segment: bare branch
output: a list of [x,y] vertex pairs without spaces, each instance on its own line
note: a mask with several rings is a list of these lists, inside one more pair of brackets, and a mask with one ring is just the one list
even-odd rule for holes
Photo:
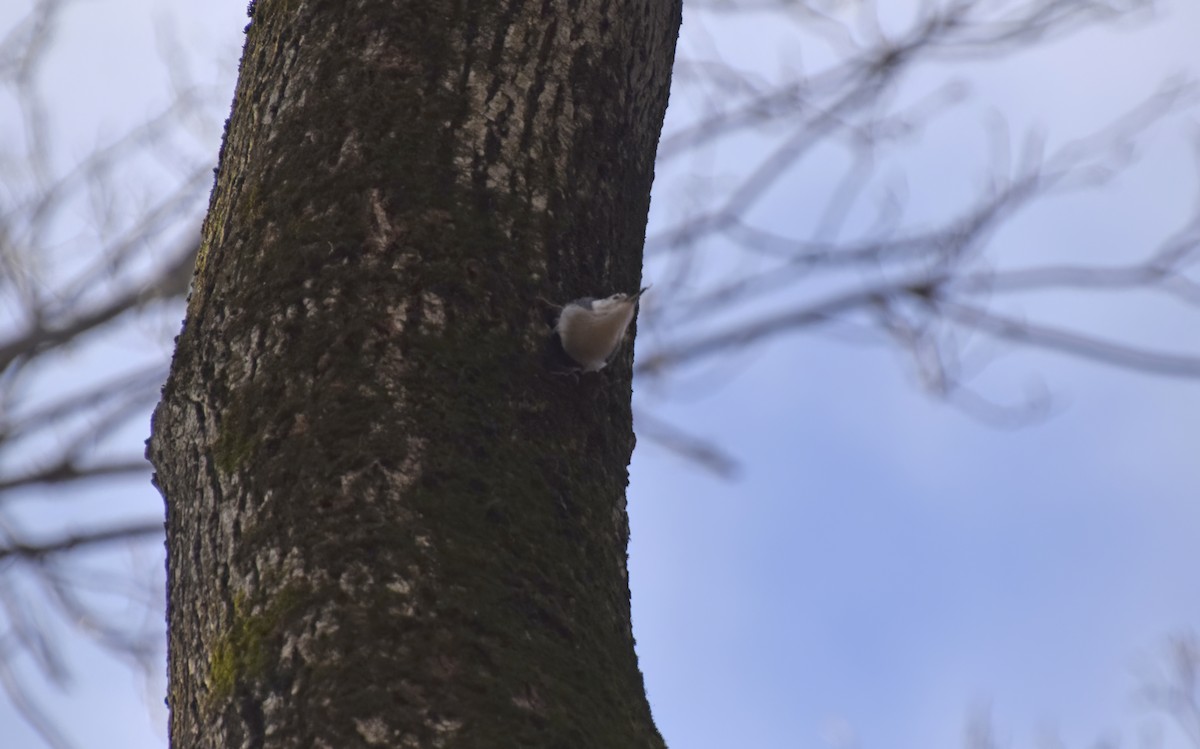
[[1182,632],[1168,639],[1163,657],[1153,665],[1153,673],[1145,677],[1140,694],[1150,706],[1170,717],[1194,745],[1200,747],[1200,639],[1195,632]]
[[144,460],[119,460],[82,466],[67,457],[51,464],[0,480],[0,494],[11,491],[37,485],[73,483],[102,478],[117,478],[148,474],[150,465]]
[[699,337],[694,341],[674,345],[641,357],[635,366],[635,373],[652,374],[671,367],[677,367],[720,351],[742,348],[777,334],[828,321],[837,315],[851,310],[865,308],[888,296],[893,296],[916,284],[925,283],[923,277],[903,282],[885,284],[843,292],[809,304]]
[[187,252],[181,253],[164,271],[160,279],[150,284],[129,288],[117,294],[95,309],[75,315],[70,319],[54,325],[38,325],[14,338],[0,344],[0,372],[19,358],[28,358],[72,340],[109,322],[129,311],[137,308],[153,300],[180,295],[181,290],[177,280],[182,276],[185,269],[190,269],[194,261],[194,248],[190,248]]
[[738,464],[736,460],[714,443],[687,433],[643,411],[639,411],[636,416],[637,431],[639,436],[646,438],[725,479],[735,478],[738,471]]
[[48,404],[24,414],[11,417],[0,411],[0,442],[10,445],[28,435],[53,426],[64,420],[107,406],[116,400],[119,409],[128,409],[143,405],[155,397],[155,387],[165,381],[166,371],[162,364],[156,363],[132,373],[99,382],[79,392],[60,397]]
[[10,653],[5,652],[8,648],[0,646],[0,683],[9,701],[21,716],[52,749],[71,749],[71,745],[46,712],[29,694],[23,683],[8,664]]
[[163,535],[163,524],[160,518],[153,521],[142,522],[107,528],[90,530],[53,539],[34,542],[20,542],[11,540],[6,544],[0,544],[0,561],[11,558],[18,558],[37,561],[52,555],[60,554],[81,548],[134,540]]
[[1042,325],[953,301],[938,299],[935,304],[939,312],[952,321],[1006,340],[1062,352],[1103,363],[1159,375],[1192,378],[1200,377],[1200,357],[1149,350],[1130,345],[1111,342],[1095,337]]

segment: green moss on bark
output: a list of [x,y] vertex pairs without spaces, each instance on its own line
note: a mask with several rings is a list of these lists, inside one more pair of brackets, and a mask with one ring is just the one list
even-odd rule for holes
[[273,597],[263,605],[252,606],[242,594],[235,594],[233,601],[233,620],[228,628],[216,641],[211,648],[207,683],[209,706],[220,705],[227,701],[234,690],[248,681],[260,678],[267,672],[271,662],[278,654],[285,624],[311,594],[297,586],[285,586],[274,593]]
[[221,419],[217,439],[212,450],[215,465],[222,474],[229,475],[235,472],[249,460],[259,439],[255,431],[254,424],[245,404],[239,398],[228,408]]

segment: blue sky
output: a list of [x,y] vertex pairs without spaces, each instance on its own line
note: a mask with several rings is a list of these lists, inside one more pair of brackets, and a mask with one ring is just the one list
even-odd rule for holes
[[[642,441],[634,460],[630,497],[635,631],[655,715],[669,743],[679,747],[761,746],[960,747],[969,714],[987,706],[1008,746],[1035,746],[1054,734],[1068,746],[1087,746],[1106,738],[1128,747],[1157,734],[1167,747],[1184,746],[1181,735],[1149,713],[1137,699],[1139,676],[1159,661],[1165,636],[1196,623],[1200,469],[1194,455],[1200,390],[1196,383],[1109,370],[1044,352],[1005,351],[981,380],[983,392],[1002,399],[1018,395],[1032,378],[1050,390],[1055,415],[1043,424],[1013,431],[992,428],[922,395],[904,357],[892,349],[843,343],[822,334],[798,335],[768,344],[732,381],[704,398],[670,399],[667,384],[638,395],[642,407],[726,448],[744,463],[740,481],[725,483],[669,466],[674,459]],[[1160,78],[1200,63],[1190,38],[1200,25],[1196,6],[1177,3],[1151,35],[1108,29],[1060,41],[1014,60],[960,65],[951,72],[968,78],[973,88],[965,106],[925,130],[906,158],[911,210],[932,220],[974,194],[986,165],[988,112],[1003,111],[1017,142],[1029,127],[1042,126],[1049,148],[1094,130],[1146,96]],[[1197,181],[1188,140],[1197,120],[1193,114],[1148,134],[1138,164],[1106,191],[1052,200],[1005,226],[994,243],[1000,268],[1059,261],[1107,264],[1133,261],[1178,227],[1197,198]],[[1198,352],[1193,320],[1136,294],[1100,297],[1058,292],[1009,301],[1007,309],[1111,334],[1127,341]],[[763,220],[777,227],[806,220],[804,200],[828,186],[836,156],[820,152],[760,209]],[[735,151],[713,159],[716,174],[747,155]],[[910,91],[932,90],[939,78],[919,74]],[[721,32],[753,38],[753,30],[723,27]],[[737,44],[724,48],[731,60],[742,60]],[[764,44],[746,53],[762,62]]]
[[[1036,746],[1050,732],[1073,748],[1111,737],[1128,747],[1158,729],[1167,749],[1186,746],[1178,732],[1150,717],[1136,699],[1139,670],[1155,662],[1167,635],[1200,622],[1195,570],[1200,569],[1200,461],[1196,460],[1200,383],[1132,374],[1041,352],[1007,352],[983,381],[990,392],[1007,397],[1035,377],[1050,388],[1056,411],[1046,422],[1017,430],[995,429],[924,395],[900,352],[810,331],[773,340],[708,387],[637,381],[637,409],[714,441],[740,461],[739,478],[722,481],[643,439],[634,455],[629,493],[634,628],[652,707],[668,744],[679,749],[823,747],[946,749],[960,746],[970,711],[987,704],[1010,747]],[[934,212],[960,198],[987,143],[978,124],[989,107],[1005,112],[1017,134],[1033,123],[1045,123],[1051,142],[1082,132],[1140,99],[1163,73],[1200,67],[1194,43],[1200,8],[1183,0],[1163,6],[1174,14],[1153,32],[1100,32],[1061,42],[1012,64],[963,66],[976,85],[971,105],[955,118],[923,135],[909,168],[915,210]],[[82,154],[100,132],[116,133],[166,99],[155,28],[172,27],[197,79],[221,91],[207,138],[214,153],[245,24],[242,2],[222,8],[144,0],[95,0],[70,12],[47,81],[73,128],[61,134]],[[1058,200],[1025,216],[998,238],[1005,263],[1064,257],[1129,261],[1176,228],[1199,193],[1188,139],[1200,116],[1193,114],[1152,133],[1136,168],[1104,194]],[[42,693],[82,746],[161,747],[161,681],[143,678],[76,642],[79,668],[67,694]],[[1185,317],[1136,297],[1052,295],[1015,300],[1015,310],[1088,323],[1135,340],[1200,349]],[[734,51],[752,48],[756,63],[775,65],[750,21],[726,27]],[[9,707],[0,704],[0,733],[7,748],[37,745]],[[156,513],[159,499],[147,485],[114,491],[114,499]],[[796,175],[795,194],[823,190],[820,169]],[[656,196],[652,223],[670,216],[668,198]],[[128,438],[140,443],[144,424],[133,424]],[[762,208],[787,215],[786,199]]]

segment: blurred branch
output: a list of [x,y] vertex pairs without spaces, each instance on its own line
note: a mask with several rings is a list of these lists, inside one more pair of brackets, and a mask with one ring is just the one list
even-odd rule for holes
[[705,335],[693,341],[664,348],[639,357],[635,365],[635,374],[655,374],[722,351],[741,348],[781,333],[828,321],[838,314],[865,307],[902,292],[914,284],[923,282],[923,277],[907,282],[891,282],[867,288],[857,288],[810,303],[799,308],[767,316],[748,323],[739,323],[728,329]]
[[155,396],[155,388],[165,381],[166,371],[162,364],[156,363],[129,374],[125,374],[92,384],[84,390],[62,396],[50,403],[31,410],[27,413],[12,415],[0,412],[0,443],[12,444],[26,437],[56,426],[62,422],[117,402],[116,410],[131,409],[151,402]]
[[0,371],[19,359],[29,359],[45,351],[72,341],[155,299],[181,296],[186,289],[186,283],[181,283],[184,269],[190,270],[194,262],[195,248],[190,248],[162,270],[160,277],[149,283],[121,291],[97,308],[83,313],[75,313],[68,319],[51,323],[44,322],[42,313],[34,313],[34,325],[7,341],[0,342]]
[[1191,378],[1200,377],[1200,357],[1154,351],[1128,344],[1111,342],[1100,338],[1043,325],[965,304],[937,298],[933,305],[947,319],[1009,341],[1048,349],[1124,368],[1160,375]]
[[[50,747],[69,745],[60,727],[35,698],[46,685],[65,685],[73,667],[64,639],[79,636],[153,674],[161,668],[161,564],[114,563],[114,549],[139,554],[163,534],[161,519],[129,520],[73,507],[93,500],[82,489],[102,479],[146,480],[150,472],[139,443],[126,435],[128,422],[146,417],[164,378],[169,338],[191,277],[200,212],[211,180],[212,143],[220,121],[207,95],[187,81],[181,44],[171,45],[164,64],[175,87],[167,102],[139,124],[73,157],[78,148],[55,138],[79,135],[77,123],[57,121],[56,92],[45,91],[44,64],[67,50],[55,41],[55,31],[70,6],[63,0],[32,0],[30,12],[0,31],[0,93],[13,125],[0,145],[0,437],[0,684],[9,703]],[[138,324],[154,326],[135,340]],[[227,106],[227,92],[221,90],[218,107]]]
[[53,539],[34,542],[10,538],[0,543],[0,561],[12,558],[19,558],[34,561],[56,554],[83,548],[163,535],[163,524],[161,520],[155,520],[101,529],[90,530]]
[[1147,678],[1142,694],[1149,704],[1172,718],[1193,745],[1200,748],[1200,637],[1194,632],[1185,632],[1172,637],[1167,643],[1165,656],[1157,673]]
[[0,641],[0,685],[3,689],[8,700],[20,715],[52,749],[70,749],[71,745],[53,721],[39,705],[30,696],[26,687],[8,664],[12,654],[7,652],[7,642]]
[[0,493],[36,485],[61,484],[110,477],[148,475],[150,466],[143,460],[113,461],[84,466],[77,465],[69,456],[49,465],[34,469],[25,473],[0,480]]
[[637,436],[650,440],[722,478],[731,479],[737,474],[738,466],[737,461],[714,442],[692,435],[644,411],[639,411],[635,416]]
[[[1092,133],[1068,142],[1048,154],[1036,132],[1015,150],[1002,119],[993,130],[993,170],[972,204],[932,226],[912,226],[903,220],[903,198],[887,190],[873,226],[851,239],[839,238],[852,211],[876,179],[875,169],[911,135],[962,98],[963,85],[950,80],[914,103],[896,107],[896,92],[918,66],[945,59],[977,59],[1011,54],[1091,25],[1148,18],[1152,3],[1073,0],[998,3],[969,0],[922,4],[919,16],[903,28],[885,35],[873,4],[842,6],[800,2],[691,2],[693,15],[758,11],[770,13],[828,41],[839,52],[823,69],[774,82],[746,75],[712,48],[699,61],[680,55],[690,80],[710,70],[726,101],[664,134],[659,160],[664,163],[737,142],[739,160],[714,199],[647,237],[647,250],[671,277],[657,285],[672,302],[649,310],[644,323],[662,343],[639,353],[636,372],[661,376],[678,367],[830,321],[854,320],[875,326],[909,355],[926,390],[994,424],[1013,425],[1042,416],[1049,408],[1043,392],[1016,406],[1001,406],[967,387],[960,348],[970,332],[1140,371],[1171,376],[1200,377],[1200,353],[1157,351],[1084,331],[1073,331],[996,308],[1001,294],[1037,290],[1154,290],[1193,307],[1200,306],[1200,283],[1188,276],[1200,248],[1200,198],[1185,228],[1142,261],[1114,267],[1063,264],[997,271],[995,235],[1019,213],[1053,196],[1102,188],[1133,162],[1137,140],[1168,118],[1196,111],[1197,87],[1191,79],[1168,79],[1143,102]],[[769,196],[781,197],[809,153],[836,143],[847,157],[839,179],[830,180],[819,205],[804,207],[815,216],[811,229],[777,228],[764,221],[757,206]],[[715,261],[726,265],[729,250],[742,250],[748,270],[719,274],[685,293],[710,247]]]

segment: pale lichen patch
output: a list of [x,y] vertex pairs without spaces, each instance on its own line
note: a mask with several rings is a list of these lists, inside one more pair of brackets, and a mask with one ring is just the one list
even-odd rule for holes
[[513,704],[517,707],[521,709],[537,713],[541,713],[544,708],[544,704],[536,688],[530,684],[526,684],[524,689],[521,693],[513,695],[511,699]]
[[363,60],[369,63],[377,59],[383,58],[391,49],[390,39],[381,29],[377,29],[369,35],[367,42],[363,47],[361,53]]
[[390,731],[385,721],[378,717],[373,717],[368,719],[354,719],[355,728],[361,737],[370,745],[383,745],[387,743],[390,735]]
[[406,326],[408,305],[406,300],[399,300],[394,304],[389,304],[386,308],[387,318],[389,322],[389,333],[395,336],[400,336],[404,331]]
[[548,201],[547,195],[543,192],[535,192],[530,199],[530,206],[536,211],[540,213],[546,212]]
[[307,663],[317,663],[329,657],[324,647],[318,645],[318,641],[326,640],[336,634],[339,628],[337,622],[335,612],[330,607],[318,614],[315,620],[311,617],[306,617],[302,632],[297,636],[287,638],[281,650],[281,658],[289,660],[297,655]]
[[341,574],[337,583],[340,590],[348,595],[353,596],[368,590],[376,584],[370,569],[363,565],[357,564],[351,566]]
[[263,699],[262,706],[265,728],[264,732],[266,736],[270,736],[276,733],[280,727],[280,721],[287,719],[275,716],[285,716],[288,705],[288,702],[279,695],[275,693],[270,693]]
[[425,440],[415,437],[407,439],[405,456],[398,469],[381,468],[388,478],[389,486],[395,491],[389,492],[389,498],[393,497],[399,499],[403,492],[416,483],[420,476],[425,452]]
[[356,164],[361,163],[362,159],[362,150],[356,131],[350,131],[344,139],[339,151],[337,160],[333,168],[335,171],[343,166],[347,161]]
[[439,747],[445,746],[447,741],[451,740],[463,726],[463,721],[449,718],[436,718],[428,724],[436,732],[435,745]]
[[[387,590],[401,599],[389,607],[389,613],[397,617],[410,618],[416,615],[417,607],[413,595],[416,586],[410,579],[398,578],[386,585]],[[409,570],[414,573],[419,573],[415,567]]]
[[446,317],[443,300],[432,292],[426,292],[421,295],[422,303],[422,322],[429,332],[439,332],[445,327]]
[[370,191],[369,197],[371,210],[373,218],[373,230],[368,237],[368,241],[372,249],[382,252],[392,244],[394,237],[393,228],[382,199],[380,190],[376,188]]

